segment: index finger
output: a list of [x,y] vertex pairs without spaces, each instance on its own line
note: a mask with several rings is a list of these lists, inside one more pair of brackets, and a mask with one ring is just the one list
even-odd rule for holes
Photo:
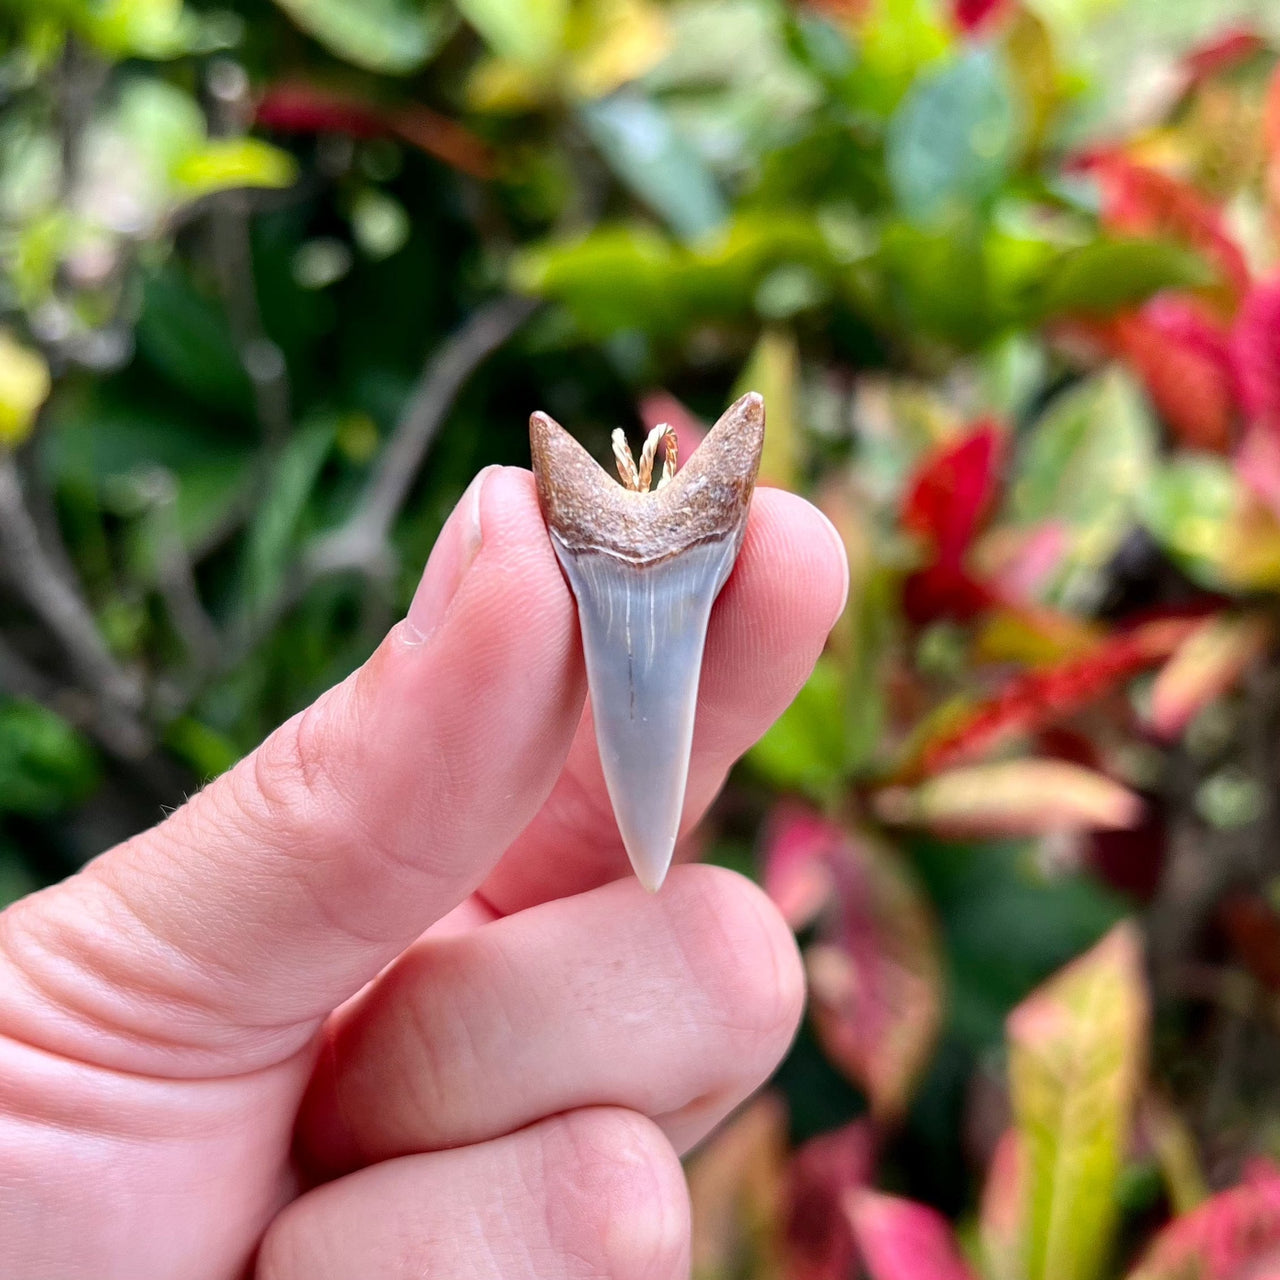
[[362,986],[428,926],[471,892],[544,801],[564,763],[586,693],[573,604],[547,538],[527,471],[494,468],[477,478],[441,534],[410,612],[362,668],[276,731],[262,746],[157,827],[104,855],[78,875],[0,914],[0,1030],[59,1053],[121,1069],[180,1075],[243,1071],[285,1058],[307,1042],[321,1018]]

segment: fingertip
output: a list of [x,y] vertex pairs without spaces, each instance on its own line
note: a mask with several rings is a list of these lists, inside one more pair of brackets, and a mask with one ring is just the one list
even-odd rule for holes
[[781,490],[760,489],[755,494],[741,554],[712,616],[699,710],[749,721],[754,730],[737,747],[744,750],[790,702],[810,673],[844,607],[848,586],[848,566],[843,547],[826,517],[806,500]]
[[746,572],[758,574],[764,584],[793,597],[804,597],[812,605],[802,616],[804,620],[817,625],[825,637],[844,611],[849,591],[849,565],[844,543],[831,521],[819,508],[800,496],[784,490],[763,488],[756,490],[740,563],[745,563]]
[[795,1036],[803,1012],[807,981],[796,939],[777,908],[760,887],[747,877],[723,866],[685,865],[672,868],[664,895],[670,895],[665,907],[675,930],[708,958],[702,966],[702,980],[711,986],[714,1006],[734,1013],[760,1047],[761,1057],[771,1064],[780,1059]]

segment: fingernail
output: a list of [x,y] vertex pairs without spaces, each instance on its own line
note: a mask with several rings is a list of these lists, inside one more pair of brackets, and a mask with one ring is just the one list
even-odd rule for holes
[[486,477],[497,467],[486,467],[474,478],[445,523],[429,557],[421,579],[406,616],[407,638],[414,643],[424,643],[440,624],[467,571],[481,548],[482,539],[481,498]]

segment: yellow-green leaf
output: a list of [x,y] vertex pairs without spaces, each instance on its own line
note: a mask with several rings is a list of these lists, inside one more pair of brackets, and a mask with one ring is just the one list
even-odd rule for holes
[[569,23],[566,40],[569,51],[569,80],[574,93],[583,98],[596,98],[611,92],[651,70],[671,48],[671,34],[665,11],[650,0],[594,0],[576,8]]
[[569,9],[568,0],[459,0],[457,8],[481,36],[497,56],[531,68],[547,68],[563,50]]
[[282,188],[290,186],[297,178],[297,165],[289,154],[259,139],[241,137],[211,140],[181,157],[173,167],[171,177],[178,192],[184,199],[193,200],[218,191],[242,188]]
[[740,375],[734,393],[735,397],[753,389],[764,397],[766,410],[766,433],[759,474],[761,483],[792,490],[798,486],[801,448],[798,420],[797,387],[799,372],[799,353],[794,335],[787,330],[767,329],[761,336],[747,364]]
[[44,359],[39,353],[20,344],[8,334],[0,330],[0,445],[14,447],[27,438],[34,424],[37,413],[51,391],[50,372]]
[[1045,983],[1012,1012],[1008,1022],[1010,1084],[1015,1123],[1025,1160],[1020,1239],[1023,1280],[1097,1280],[1108,1261],[1116,1220],[1116,1185],[1129,1134],[1144,1064],[1148,1010],[1139,934],[1131,923],[1121,923],[1090,950]]

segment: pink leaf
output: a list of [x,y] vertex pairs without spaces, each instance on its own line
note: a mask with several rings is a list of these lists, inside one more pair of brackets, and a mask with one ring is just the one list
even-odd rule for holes
[[878,817],[896,825],[918,825],[945,835],[1012,836],[1043,835],[1069,831],[1125,829],[1137,825],[1144,809],[1138,796],[1124,786],[1095,771],[1062,760],[1020,759],[954,769],[934,776],[915,789],[891,788],[879,792],[872,798]]
[[1236,455],[1235,469],[1245,486],[1264,503],[1275,516],[1280,520],[1280,433],[1255,423],[1247,430]]
[[812,1139],[801,1146],[792,1161],[788,1181],[785,1235],[786,1280],[845,1280],[852,1270],[855,1255],[852,1231],[843,1207],[845,1196],[870,1180],[875,1154],[875,1140],[867,1121],[857,1121]]
[[941,1015],[941,965],[935,923],[922,892],[896,852],[865,837],[847,837],[829,859],[835,887],[835,908],[819,942],[806,953],[814,1028],[829,1059],[867,1092],[873,1117],[893,1119],[902,1114],[917,1077],[933,1047]]
[[1026,1156],[1016,1129],[1010,1128],[1004,1133],[997,1145],[988,1168],[980,1205],[979,1230],[985,1269],[991,1280],[1017,1280],[1022,1269],[1026,1207]]
[[743,1255],[752,1251],[760,1239],[768,1240],[781,1225],[775,1221],[784,1183],[787,1118],[785,1106],[777,1096],[766,1092],[745,1106],[706,1142],[688,1164],[688,1179],[692,1211],[692,1251],[694,1270],[699,1275],[724,1275],[743,1262]]
[[861,1189],[846,1197],[846,1206],[865,1268],[871,1280],[974,1280],[974,1274],[959,1252],[951,1229],[945,1218],[929,1207],[904,1199]]
[[687,459],[696,449],[707,433],[707,425],[695,415],[679,400],[664,390],[659,389],[643,394],[639,407],[639,415],[647,433],[656,426],[664,423],[674,428],[677,434],[680,460]]
[[840,828],[800,806],[783,804],[776,807],[769,820],[764,837],[763,882],[765,890],[793,930],[800,930],[810,924],[831,896],[835,886],[829,858],[846,840]]
[[1243,302],[1232,334],[1232,345],[1242,397],[1246,410],[1258,421],[1274,432],[1280,433],[1280,276],[1252,289]]
[[1242,676],[1269,648],[1273,634],[1269,619],[1259,614],[1235,616],[1219,614],[1205,619],[1187,636],[1157,675],[1151,694],[1149,722],[1156,734],[1168,740],[1179,736],[1198,712],[1234,688]]
[[1128,1280],[1179,1280],[1192,1275],[1198,1280],[1239,1280],[1243,1276],[1258,1276],[1257,1265],[1274,1262],[1276,1252],[1280,1247],[1280,1170],[1267,1162],[1257,1162],[1248,1170],[1243,1184],[1214,1196],[1192,1212],[1180,1216],[1161,1231]]

